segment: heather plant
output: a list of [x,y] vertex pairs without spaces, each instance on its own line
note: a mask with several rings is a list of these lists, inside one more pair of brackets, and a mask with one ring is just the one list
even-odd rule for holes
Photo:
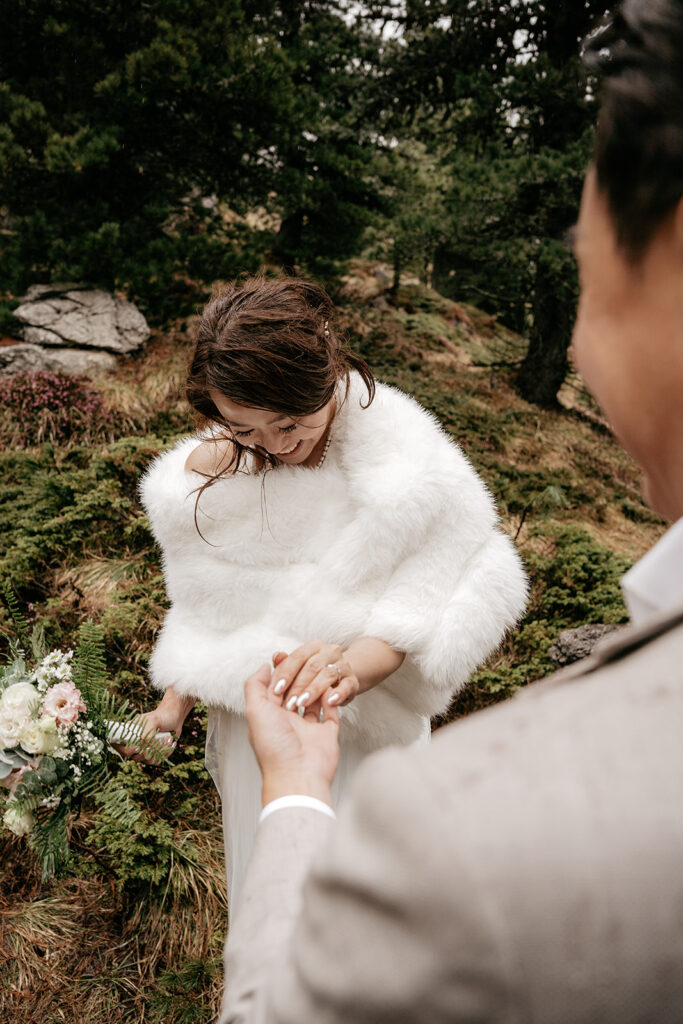
[[48,441],[61,443],[73,440],[90,440],[102,425],[103,405],[101,394],[92,387],[87,377],[38,371],[30,373],[15,374],[0,380],[0,444],[10,447],[29,447]]

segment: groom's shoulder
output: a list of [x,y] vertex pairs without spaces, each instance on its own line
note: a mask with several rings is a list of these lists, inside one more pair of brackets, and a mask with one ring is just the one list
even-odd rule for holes
[[[623,993],[614,1004],[625,1010],[632,998],[653,1006],[653,993],[630,991],[639,971],[668,978],[680,948],[680,923],[671,908],[683,901],[683,821],[680,810],[680,779],[683,774],[683,744],[679,741],[683,719],[683,620],[653,626],[646,640],[638,630],[623,633],[619,647],[579,668],[531,685],[526,694],[438,730],[428,747],[382,751],[362,765],[354,785],[354,797],[340,813],[339,832],[346,837],[342,852],[363,862],[401,904],[405,919],[426,924],[445,963],[452,952],[451,938],[460,921],[500,946],[497,964],[513,957],[523,975],[528,973],[530,998],[543,1010],[551,998],[572,1000],[572,978],[566,964],[576,962],[585,974],[587,1003],[597,1009],[592,1019],[616,1020],[608,996],[604,1018],[598,1005],[603,975],[612,974]],[[683,997],[683,981],[670,981],[661,995],[667,1008]],[[610,929],[625,937],[622,947],[603,942]]]
[[[441,806],[464,809],[473,794],[494,804],[511,796],[528,802],[558,799],[575,785],[580,769],[588,776],[593,771],[611,779],[616,792],[629,785],[626,766],[637,761],[640,776],[633,783],[644,799],[647,788],[655,788],[668,771],[683,772],[683,745],[679,741],[683,710],[683,608],[637,629],[627,627],[601,646],[591,657],[528,686],[506,701],[438,729],[428,746],[383,752],[368,760],[366,771],[380,795],[383,787],[403,789],[405,804],[411,791],[419,804],[421,791],[426,785],[440,792]],[[596,793],[586,786],[582,798],[588,803]],[[552,791],[540,782],[552,779]]]
[[[478,752],[482,756],[504,743],[510,757],[527,755],[530,744],[540,754],[544,748],[554,748],[563,736],[570,747],[587,751],[612,749],[627,743],[626,734],[646,734],[648,726],[666,728],[669,714],[683,705],[683,678],[679,667],[683,664],[683,607],[669,614],[652,619],[641,627],[622,627],[601,643],[589,657],[538,681],[531,682],[510,699],[445,727],[434,734],[431,757],[450,756],[469,760]],[[683,743],[680,748],[683,762]]]

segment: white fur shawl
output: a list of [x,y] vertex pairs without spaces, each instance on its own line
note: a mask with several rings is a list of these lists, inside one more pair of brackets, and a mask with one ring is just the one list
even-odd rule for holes
[[141,482],[141,495],[155,536],[162,548],[165,578],[171,605],[150,662],[151,679],[159,689],[172,684],[177,691],[241,713],[244,679],[278,650],[290,651],[302,643],[317,638],[345,646],[361,635],[378,637],[409,655],[395,674],[342,709],[342,734],[370,749],[391,742],[408,743],[424,732],[425,717],[440,712],[521,615],[526,599],[526,577],[513,545],[499,530],[492,497],[459,448],[444,434],[434,417],[401,391],[379,384],[373,404],[362,409],[363,385],[354,375],[348,399],[336,415],[327,462],[318,470],[285,465],[260,476],[242,473],[216,482],[202,494],[197,518],[204,540],[194,524],[195,490],[204,479],[183,467],[198,438],[189,437],[155,460]]

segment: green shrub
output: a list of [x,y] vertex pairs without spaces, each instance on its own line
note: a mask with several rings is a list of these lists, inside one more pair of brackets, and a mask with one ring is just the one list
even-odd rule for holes
[[511,695],[521,687],[540,679],[557,668],[548,656],[548,649],[562,630],[590,622],[618,624],[628,621],[619,580],[631,565],[630,561],[600,544],[581,526],[550,524],[536,530],[536,536],[547,538],[549,551],[543,555],[528,547],[522,553],[530,578],[531,589],[528,610],[520,626],[505,642],[501,651],[472,676],[466,688],[455,697],[448,712],[436,724],[441,724]]

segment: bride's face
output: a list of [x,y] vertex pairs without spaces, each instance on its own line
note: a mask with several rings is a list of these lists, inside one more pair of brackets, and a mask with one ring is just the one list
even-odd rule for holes
[[210,393],[212,401],[227,424],[236,440],[246,447],[263,449],[286,464],[315,465],[322,453],[325,433],[334,413],[335,405],[333,400],[313,414],[296,418],[288,415],[238,404],[213,389]]

